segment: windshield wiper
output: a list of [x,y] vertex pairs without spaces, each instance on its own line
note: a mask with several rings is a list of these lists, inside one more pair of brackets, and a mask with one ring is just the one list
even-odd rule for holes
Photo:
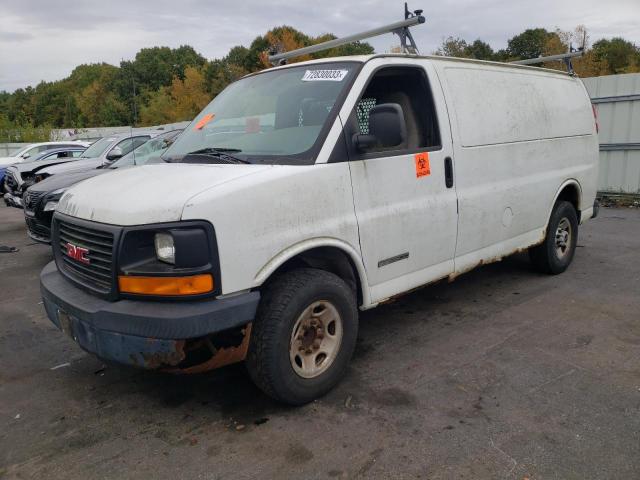
[[228,153],[238,153],[243,150],[232,148],[218,148],[208,147],[194,151],[190,152],[184,157],[191,155],[204,155],[211,156],[230,163],[239,163],[250,164],[249,160],[241,159]]

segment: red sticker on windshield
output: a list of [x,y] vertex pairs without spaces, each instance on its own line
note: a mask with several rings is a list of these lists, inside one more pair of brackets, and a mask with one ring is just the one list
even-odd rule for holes
[[246,119],[245,124],[245,133],[259,133],[260,131],[260,118],[256,117],[251,117]]
[[215,116],[215,114],[208,113],[210,114],[207,114],[195,125],[194,130],[200,130],[212,120]]

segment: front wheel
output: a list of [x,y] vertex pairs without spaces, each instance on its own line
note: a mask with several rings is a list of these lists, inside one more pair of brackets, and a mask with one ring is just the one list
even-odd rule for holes
[[570,264],[574,256],[578,235],[578,223],[576,210],[570,202],[564,201],[559,201],[555,205],[550,218],[545,238],[542,244],[529,249],[530,258],[534,266],[541,272],[551,274],[558,274],[564,272]]
[[344,375],[355,346],[358,327],[358,318],[355,292],[339,277],[326,271],[305,268],[284,273],[265,288],[253,326],[246,363],[251,378],[265,393],[279,401],[294,405],[305,404],[323,395],[336,385]]

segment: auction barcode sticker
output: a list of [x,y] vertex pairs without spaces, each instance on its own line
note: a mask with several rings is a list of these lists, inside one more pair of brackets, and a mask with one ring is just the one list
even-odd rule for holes
[[348,73],[348,70],[306,70],[306,71],[301,81],[342,81]]

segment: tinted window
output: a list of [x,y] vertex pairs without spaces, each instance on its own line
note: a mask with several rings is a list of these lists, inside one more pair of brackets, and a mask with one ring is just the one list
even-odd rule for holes
[[24,151],[21,155],[23,158],[30,157],[34,157],[39,154],[38,153],[42,151],[39,147],[35,146],[37,147],[32,147]]
[[100,157],[106,150],[116,139],[116,137],[103,137],[95,142],[90,146],[82,153],[81,157],[86,158],[93,158]]
[[123,157],[113,164],[112,168],[119,168],[124,166],[139,165],[145,165],[149,160],[153,160],[154,162],[161,161],[160,155],[165,150],[175,141],[176,137],[180,134],[181,130],[177,130],[164,133],[149,140]]
[[145,143],[149,140],[150,136],[142,136],[138,137],[128,138],[123,140],[116,145],[118,147],[122,150],[122,154],[125,155],[132,151],[135,148]]

